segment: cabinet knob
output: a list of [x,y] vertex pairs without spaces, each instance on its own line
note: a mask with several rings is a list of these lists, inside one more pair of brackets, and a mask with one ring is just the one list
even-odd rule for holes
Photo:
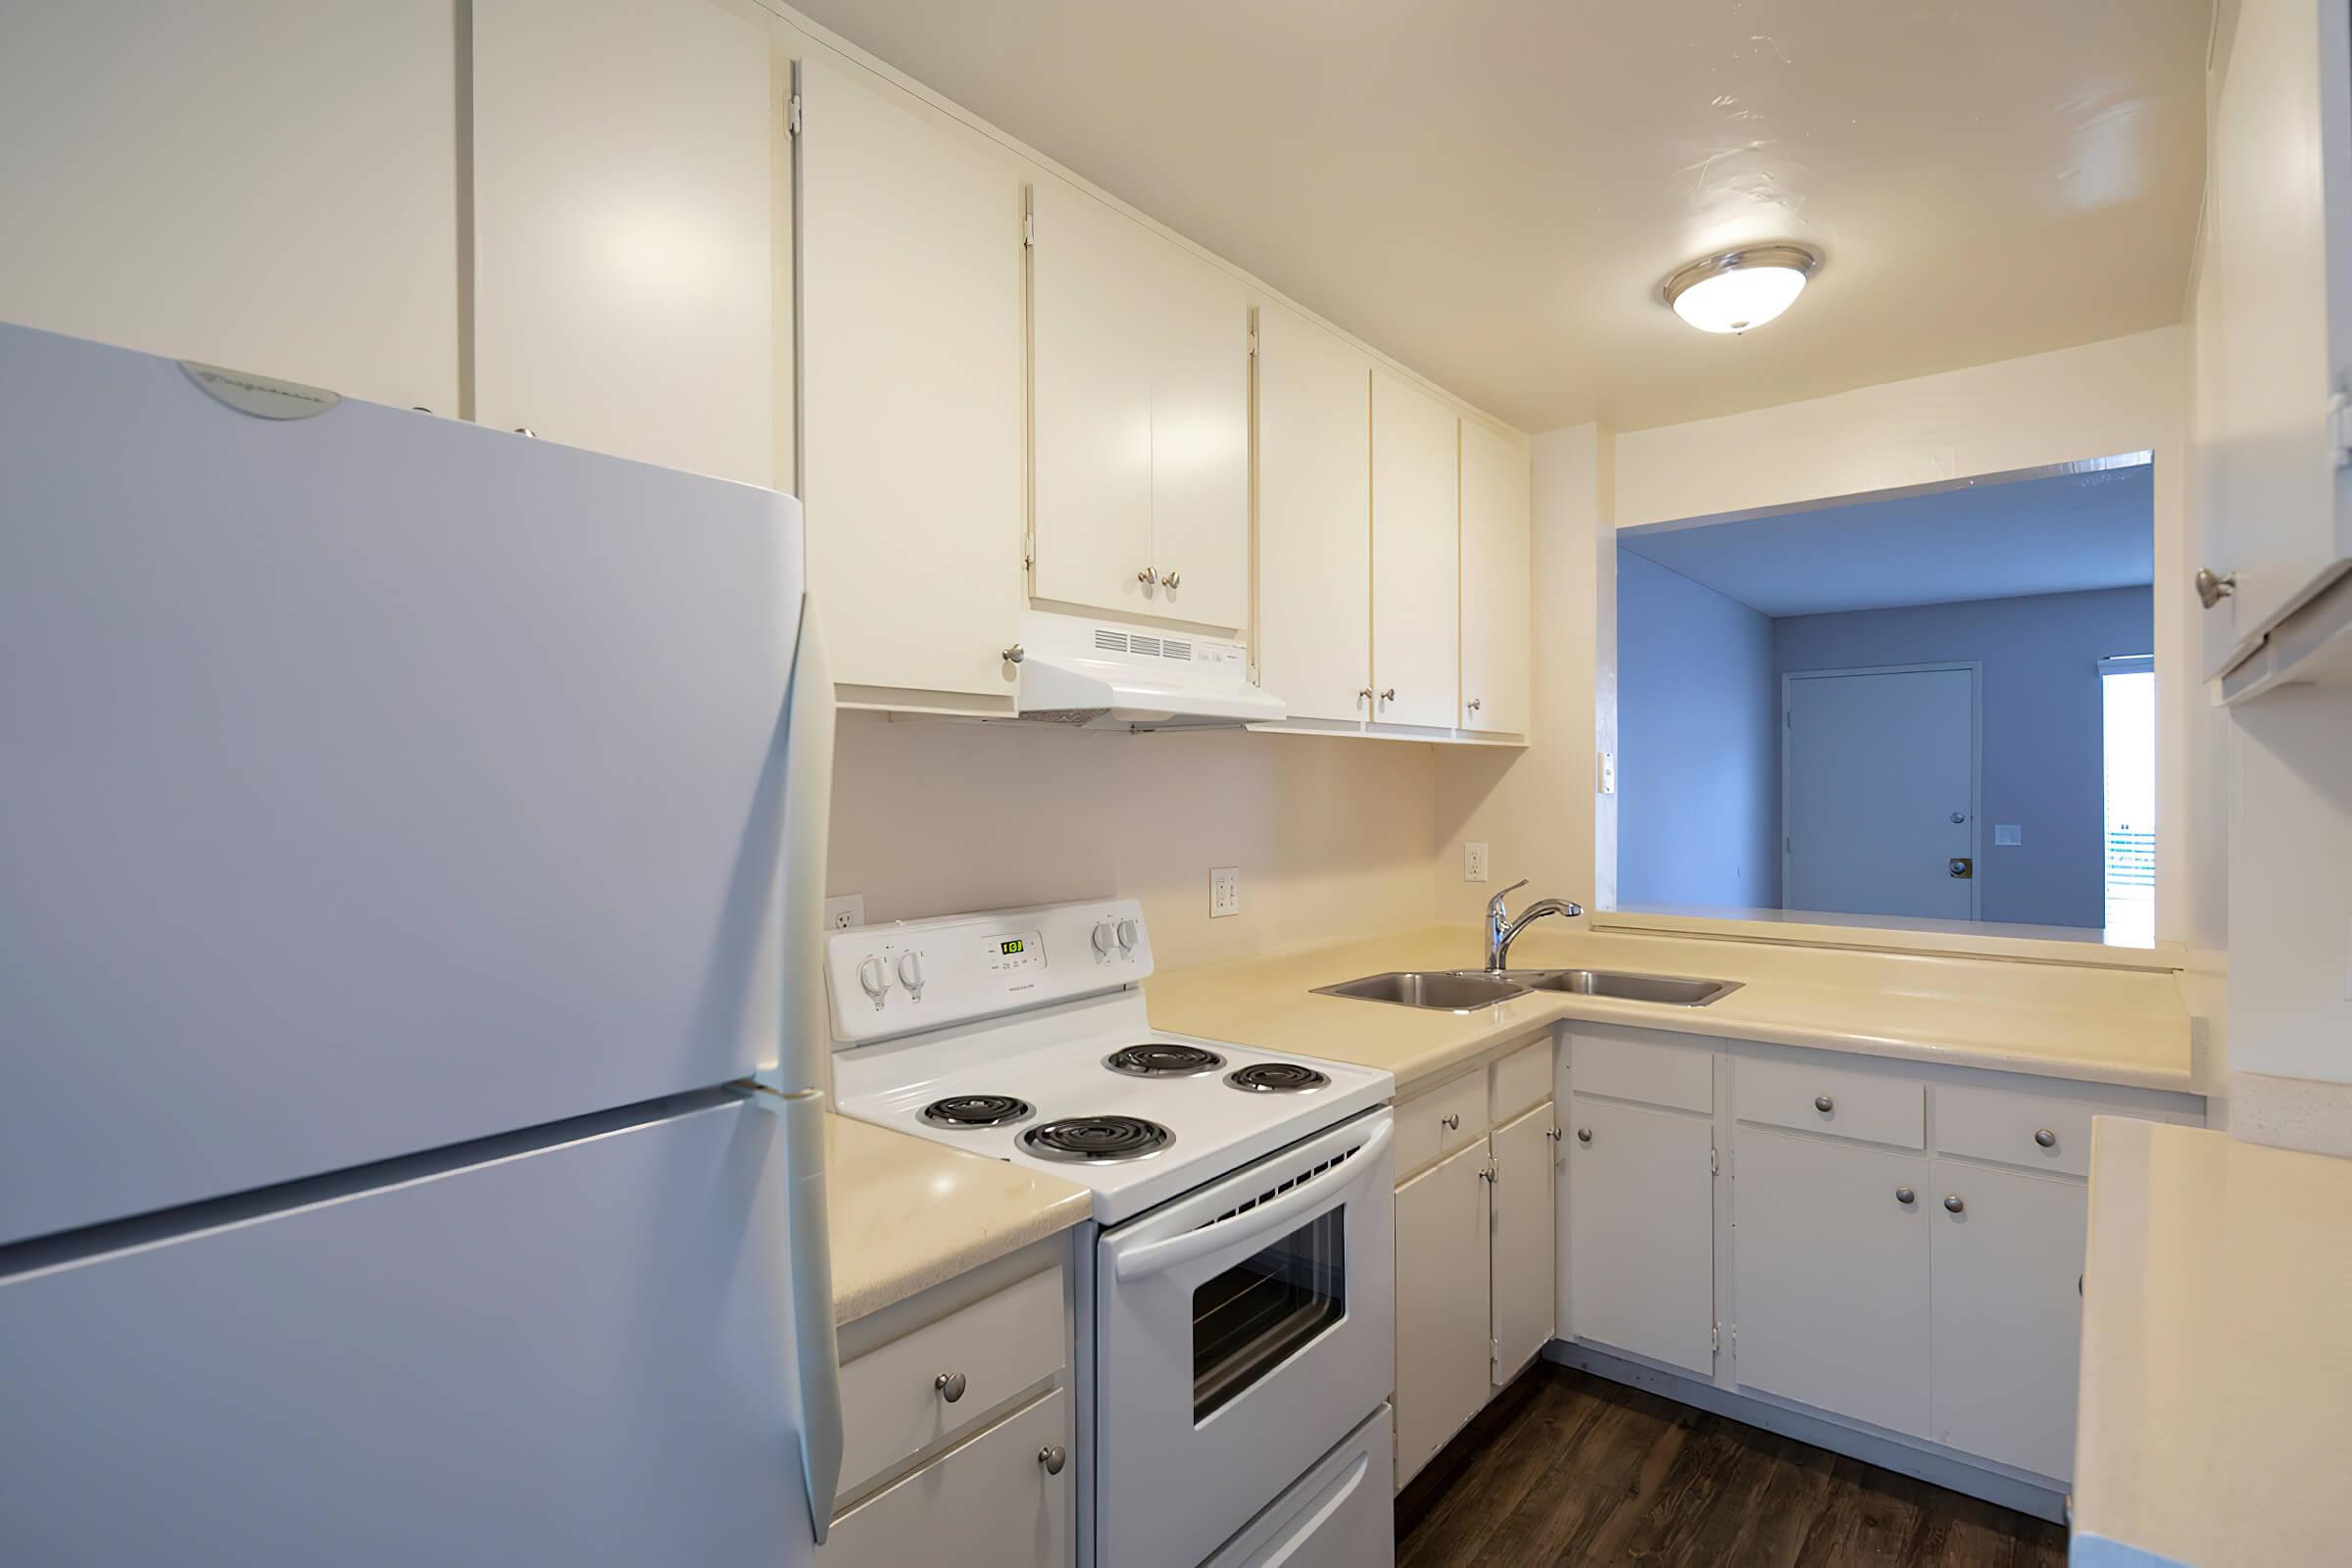
[[1155,568],[1148,566],[1137,573],[1137,580],[1148,587],[1157,584],[1158,576]]
[[1466,703],[1466,710],[1474,712],[1480,710],[1482,707],[1482,700],[1476,699],[1472,699]]
[[1899,1204],[1910,1205],[1915,1201],[1915,1191],[1909,1187],[1901,1187],[1895,1190],[1895,1198]]
[[1383,703],[1396,701],[1396,688],[1391,686],[1380,693],[1380,699]]
[[1169,570],[1162,579],[1162,585],[1167,589],[1172,591],[1177,589],[1180,584],[1180,572],[1176,570]]
[[2046,1128],[2036,1130],[2034,1136],[2034,1143],[2042,1149],[2054,1149],[2057,1139],[2053,1130]]
[[1556,1143],[1563,1138],[1563,1130],[1557,1126],[1547,1129],[1546,1135],[1547,1139]]
[[946,1402],[953,1403],[961,1399],[967,1390],[967,1381],[964,1373],[941,1373],[935,1378],[934,1387]]
[[1458,1130],[1460,1123],[1460,1113],[1452,1113],[1441,1118],[1441,1125],[1447,1130]]
[[1963,1200],[1957,1195],[1947,1195],[1943,1201],[1943,1207],[1949,1212],[1956,1214],[1963,1212],[1965,1207]]
[[1833,1111],[1835,1102],[1833,1098],[1825,1095],[1815,1097],[1813,1103],[1816,1111],[1827,1114]]
[[1364,688],[1360,690],[1358,695],[1360,700],[1368,702],[1373,699],[1375,694],[1372,688]]
[[2218,574],[2208,567],[2200,567],[2193,578],[2196,593],[2203,608],[2209,610],[2216,607],[2222,599],[2230,597],[2233,594],[2237,581],[2235,573]]
[[1067,1456],[1064,1446],[1057,1445],[1051,1445],[1040,1448],[1037,1459],[1049,1475],[1059,1475],[1065,1467]]
[[1005,647],[1002,652],[1002,658],[1006,662],[1018,664],[1025,661],[1025,649],[1022,644],[1016,643]]
[[1591,1128],[1578,1128],[1575,1136],[1581,1144],[1591,1145],[1592,1134]]
[[1491,1184],[1496,1180],[1496,1170],[1494,1165],[1490,1164],[1480,1168],[1479,1176],[1482,1181]]
[[529,438],[536,438],[536,431],[527,426],[515,426],[514,432]]

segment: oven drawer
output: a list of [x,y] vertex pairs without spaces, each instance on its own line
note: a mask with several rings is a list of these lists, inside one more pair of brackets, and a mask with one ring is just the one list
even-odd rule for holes
[[1925,1085],[1896,1076],[1836,1068],[1803,1061],[1742,1057],[1733,1063],[1735,1114],[1741,1120],[1913,1150],[1925,1149]]
[[1385,1404],[1202,1567],[1206,1568],[1393,1568],[1395,1543],[1392,1500],[1387,1482],[1392,1468],[1392,1408]]
[[1400,1102],[1396,1108],[1396,1175],[1400,1182],[1485,1137],[1488,1130],[1488,1071],[1479,1068]]
[[[1074,1441],[1067,1393],[1057,1389],[981,1435],[894,1484],[840,1517],[814,1559],[821,1568],[905,1568],[908,1564],[967,1562],[1005,1568],[1065,1568],[1073,1559],[1073,1507],[1078,1467],[1069,1453]],[[778,1542],[777,1562],[794,1560],[788,1544]]]
[[844,1450],[839,1494],[847,1497],[906,1460],[954,1439],[1059,1371],[1066,1361],[1061,1271],[1052,1267],[842,1365]]

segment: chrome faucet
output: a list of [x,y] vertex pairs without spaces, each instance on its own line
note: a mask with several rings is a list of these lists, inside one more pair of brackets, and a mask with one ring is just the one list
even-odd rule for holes
[[1528,885],[1528,879],[1521,879],[1494,895],[1488,905],[1488,948],[1486,968],[1497,974],[1507,968],[1509,947],[1522,929],[1534,920],[1545,915],[1581,916],[1585,911],[1580,904],[1556,898],[1545,898],[1530,903],[1514,920],[1506,915],[1505,899],[1508,894]]

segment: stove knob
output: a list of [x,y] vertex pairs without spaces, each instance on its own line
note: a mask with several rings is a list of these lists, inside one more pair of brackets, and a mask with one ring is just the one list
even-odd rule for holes
[[908,951],[900,957],[897,967],[899,980],[912,993],[919,998],[925,979],[922,958],[919,953]]
[[880,956],[870,956],[861,960],[858,971],[860,984],[878,1008],[891,985],[891,977]]
[[1123,953],[1131,953],[1140,943],[1141,934],[1139,922],[1131,917],[1117,921],[1116,933],[1118,945]]
[[1106,918],[1097,921],[1092,934],[1092,944],[1098,955],[1107,956],[1117,943],[1118,927],[1114,921]]

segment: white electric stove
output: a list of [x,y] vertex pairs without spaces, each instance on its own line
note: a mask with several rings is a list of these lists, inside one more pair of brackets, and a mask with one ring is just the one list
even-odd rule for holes
[[1125,1568],[1191,1568],[1279,1561],[1301,1568],[1390,1561],[1390,1394],[1395,1382],[1392,1076],[1387,1072],[1152,1031],[1139,985],[1153,965],[1140,906],[1102,900],[856,928],[828,938],[826,969],[835,1040],[835,1102],[840,1112],[988,1157],[1033,1166],[1091,1188],[1095,1214],[1078,1243],[1080,1561]]

